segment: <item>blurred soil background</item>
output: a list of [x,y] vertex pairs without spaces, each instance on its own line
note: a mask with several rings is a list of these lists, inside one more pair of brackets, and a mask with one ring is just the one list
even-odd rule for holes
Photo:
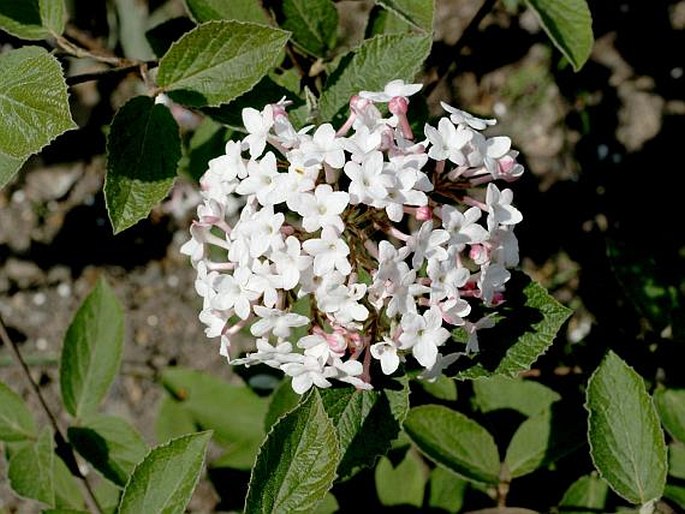
[[[584,382],[601,355],[592,345],[598,341],[624,340],[634,366],[682,366],[683,344],[677,307],[684,290],[685,261],[683,195],[675,179],[684,172],[681,151],[685,142],[685,0],[590,0],[596,44],[589,62],[576,74],[547,40],[534,15],[511,2],[499,2],[458,56],[454,47],[481,3],[473,0],[438,0],[433,50],[423,82],[432,83],[428,104],[431,114],[440,115],[440,99],[480,115],[495,116],[500,122],[491,133],[509,134],[529,172],[513,186],[516,204],[525,216],[518,229],[523,269],[576,312],[551,350],[530,373]],[[181,365],[230,377],[230,370],[218,353],[218,343],[207,341],[197,315],[202,304],[194,292],[194,271],[178,247],[186,241],[197,198],[192,179],[180,179],[170,199],[152,213],[149,219],[114,237],[108,220],[101,191],[105,172],[105,128],[117,108],[141,87],[135,77],[119,77],[72,87],[72,112],[81,129],[62,136],[37,157],[32,158],[16,179],[0,193],[0,312],[47,397],[58,405],[58,356],[64,334],[76,310],[101,274],[107,278],[125,309],[127,323],[124,363],[103,411],[129,419],[153,444],[155,416],[162,389],[154,380],[158,371],[169,365]],[[73,0],[74,23],[84,32],[121,47],[107,27],[122,4],[139,11],[148,29],[159,18],[185,14],[182,2],[141,1],[100,2]],[[350,47],[363,36],[361,25],[373,5],[371,1],[340,1],[341,41]],[[0,379],[27,398],[38,416],[42,415],[9,349],[0,346]],[[38,512],[37,504],[15,499],[3,479],[0,483],[0,512]],[[194,512],[213,512],[218,498],[208,483],[201,483],[189,508]],[[653,298],[646,302],[633,290],[651,273]],[[455,60],[457,69],[446,78],[435,83],[438,73]],[[0,45],[15,45],[17,41],[0,33]],[[655,376],[655,369],[637,369],[647,376]],[[6,465],[0,458],[0,477],[5,477]],[[95,70],[96,64],[70,73]]]

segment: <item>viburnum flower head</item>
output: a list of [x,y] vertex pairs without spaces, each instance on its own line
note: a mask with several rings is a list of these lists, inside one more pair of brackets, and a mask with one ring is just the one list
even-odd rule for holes
[[[460,358],[468,358],[487,346],[479,343],[478,332],[494,326],[493,313],[507,298],[508,270],[518,264],[518,244],[513,228],[524,218],[513,202],[513,191],[497,183],[514,181],[523,171],[507,136],[488,137],[481,132],[496,121],[477,117],[442,102],[447,115],[418,129],[427,139],[417,142],[407,115],[411,96],[419,92],[422,86],[397,80],[390,81],[381,91],[361,91],[350,100],[350,118],[337,129],[329,122],[303,128],[293,126],[287,114],[288,101],[242,110],[246,136],[241,140],[227,142],[225,154],[210,161],[201,183],[202,202],[188,242],[181,248],[197,271],[196,292],[204,299],[199,318],[206,326],[206,336],[220,338],[220,353],[235,364],[270,366],[291,377],[293,390],[301,394],[313,386],[325,388],[337,381],[361,389],[371,389],[380,377],[420,369],[419,379],[435,380]],[[255,339],[255,350],[237,358],[231,341],[245,328]],[[453,337],[460,330],[465,337]]]

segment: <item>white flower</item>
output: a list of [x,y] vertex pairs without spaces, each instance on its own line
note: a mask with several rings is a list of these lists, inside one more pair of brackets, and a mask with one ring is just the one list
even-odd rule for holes
[[465,352],[468,354],[479,352],[479,346],[477,332],[478,330],[491,328],[495,326],[495,322],[491,317],[487,316],[474,323],[466,321],[465,328],[468,334],[468,338]]
[[490,183],[487,188],[486,197],[486,203],[489,209],[487,221],[488,229],[491,233],[496,228],[498,224],[505,225],[514,225],[522,221],[523,218],[521,212],[512,205],[513,193],[510,189],[506,189],[501,192],[494,184]]
[[309,156],[314,158],[319,162],[325,162],[334,168],[342,168],[346,162],[341,139],[336,138],[335,130],[330,123],[326,123],[318,127],[311,139],[303,143],[301,147],[302,152]]
[[443,102],[439,102],[445,111],[449,112],[451,121],[456,125],[467,125],[472,128],[478,130],[483,130],[488,126],[492,126],[496,124],[496,119],[484,119],[476,117],[465,111],[453,107]]
[[332,385],[326,378],[323,365],[315,357],[305,356],[303,362],[284,363],[281,367],[285,374],[292,377],[292,387],[295,392],[302,395],[314,385],[321,388],[327,388]]
[[350,203],[355,204],[364,203],[369,204],[376,200],[383,200],[387,195],[387,189],[393,186],[392,178],[388,175],[383,173],[383,154],[379,151],[374,151],[365,155],[364,159],[361,164],[349,160],[344,167],[344,171],[351,181],[349,188]]
[[252,277],[252,272],[247,268],[243,267],[239,267],[230,275],[220,275],[215,282],[217,295],[212,299],[211,305],[213,308],[224,311],[229,309],[234,308],[236,314],[243,320],[249,317],[251,309],[251,302],[259,298],[261,293],[248,288],[248,283]]
[[234,360],[231,364],[238,365],[250,365],[262,363],[274,368],[280,368],[282,364],[296,362],[301,362],[305,359],[300,355],[292,352],[292,344],[288,342],[280,342],[272,346],[267,339],[259,338],[256,341],[257,352],[249,353],[246,357]]
[[463,151],[467,143],[473,138],[473,132],[467,129],[457,128],[447,118],[441,118],[438,125],[438,130],[426,123],[424,130],[426,136],[431,144],[428,154],[429,157],[435,160],[440,161],[447,159],[458,165],[463,165],[467,162]]
[[314,274],[320,276],[326,275],[336,269],[344,275],[348,275],[351,271],[351,266],[347,258],[350,251],[348,246],[333,227],[326,226],[322,230],[320,238],[306,240],[303,244],[303,248],[306,252],[314,257]]
[[442,260],[446,259],[448,255],[446,249],[441,246],[451,238],[447,231],[441,229],[433,230],[433,222],[429,220],[424,222],[419,230],[408,242],[408,246],[414,253],[412,261],[412,266],[417,269],[422,265],[424,258]]
[[341,233],[344,229],[344,224],[340,216],[349,202],[349,196],[347,192],[341,191],[334,191],[330,185],[326,184],[320,184],[316,188],[313,194],[307,194],[308,199],[303,198],[299,203],[299,207],[297,211],[303,218],[302,222],[304,229],[308,232],[314,232],[320,228],[327,226],[331,226],[335,228]]
[[353,136],[342,139],[343,148],[352,154],[351,157],[354,162],[362,162],[365,156],[373,151],[378,150],[381,144],[381,133],[378,131],[371,132],[367,126],[361,125],[356,131]]
[[253,108],[244,108],[242,111],[242,118],[244,126],[249,134],[243,139],[243,143],[249,148],[251,157],[253,159],[259,158],[265,149],[267,137],[270,130],[273,125],[273,109],[271,105],[267,105],[261,113]]
[[438,377],[442,375],[443,371],[456,361],[463,354],[459,352],[443,355],[438,353],[436,360],[432,367],[425,370],[418,378],[430,382],[434,382]]
[[304,326],[308,324],[310,320],[306,317],[295,313],[287,313],[278,309],[270,309],[256,304],[253,308],[255,315],[261,318],[251,326],[251,333],[256,336],[260,337],[270,332],[275,336],[281,338],[286,338],[290,336],[291,332],[291,328]]
[[488,232],[480,225],[475,223],[480,219],[482,212],[478,207],[471,207],[463,213],[454,207],[449,205],[444,205],[441,210],[440,214],[442,218],[442,225],[450,234],[449,244],[457,247],[459,251],[463,250],[464,245],[481,243],[488,238]]
[[273,252],[270,259],[275,263],[277,272],[280,276],[282,288],[287,291],[291,290],[296,287],[300,280],[300,273],[312,265],[312,257],[302,254],[301,246],[299,240],[293,236],[289,236],[285,241],[285,249]]
[[429,368],[435,364],[438,353],[437,347],[443,345],[446,340],[450,337],[450,333],[442,325],[442,318],[438,307],[432,307],[421,316],[411,313],[404,314],[401,319],[401,323],[402,333],[399,338],[400,346],[401,349],[411,349],[413,355],[422,366]]
[[504,291],[504,284],[509,280],[511,276],[510,272],[501,265],[497,263],[489,263],[481,267],[481,271],[479,275],[477,283],[482,299],[488,306],[492,304],[496,294]]
[[249,161],[247,165],[248,173],[248,177],[241,181],[236,190],[237,194],[246,195],[255,194],[258,201],[262,206],[275,205],[285,201],[289,190],[285,188],[287,174],[278,173],[277,168],[275,155],[270,151],[259,161]]
[[400,363],[400,359],[397,353],[397,345],[389,338],[385,337],[382,342],[371,345],[370,350],[371,354],[375,359],[380,360],[382,370],[385,375],[391,375],[396,371]]
[[333,370],[335,371],[335,375],[330,375],[337,380],[348,383],[354,386],[358,389],[368,390],[372,389],[372,385],[365,381],[359,376],[363,375],[363,365],[358,361],[354,360],[350,360],[343,362],[341,359],[337,358],[333,362]]
[[359,94],[360,97],[379,103],[389,102],[392,98],[399,97],[408,97],[420,91],[423,86],[422,84],[405,84],[403,80],[398,79],[388,82],[382,92],[377,92],[361,91]]

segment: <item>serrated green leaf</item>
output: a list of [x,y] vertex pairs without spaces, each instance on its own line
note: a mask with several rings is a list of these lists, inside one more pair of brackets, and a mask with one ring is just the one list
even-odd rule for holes
[[457,369],[469,366],[456,373],[456,379],[471,379],[500,375],[513,377],[526,370],[550,347],[557,333],[572,311],[559,303],[540,285],[532,281],[523,273],[513,272],[512,277],[507,284],[507,306],[501,310],[502,318],[495,327],[478,333],[481,351],[472,359],[459,359],[455,365]]
[[456,401],[457,397],[457,388],[454,380],[443,375],[442,375],[432,382],[425,380],[416,381],[427,393],[436,398],[447,401]]
[[431,471],[429,482],[429,492],[428,505],[433,509],[439,509],[442,511],[452,513],[461,512],[465,494],[468,482],[462,479],[450,471],[440,466]]
[[270,396],[269,404],[264,423],[264,427],[265,431],[269,431],[272,426],[283,416],[295,408],[303,397],[293,391],[291,383],[291,380],[284,379]]
[[122,488],[126,483],[135,465],[143,459],[148,451],[148,448],[139,432],[123,419],[111,416],[98,415],[90,417],[78,426],[73,426],[68,429],[68,439],[75,449],[106,478]]
[[434,0],[376,0],[376,3],[393,13],[412,26],[429,34],[432,34],[435,9],[435,4]]
[[642,505],[661,496],[665,485],[667,466],[666,446],[655,407],[645,388],[642,378],[614,353],[610,351],[588,382],[586,407],[589,412],[589,440],[593,462],[601,475],[618,494],[632,503]]
[[19,441],[36,438],[37,432],[35,422],[33,417],[28,407],[21,397],[8,387],[4,383],[0,382],[0,441]]
[[341,479],[348,478],[361,468],[373,465],[378,456],[385,454],[399,434],[408,411],[409,401],[409,392],[406,379],[404,382],[395,381],[389,382],[388,386],[374,390],[359,390],[349,387],[333,388],[322,390],[320,394],[326,411],[336,429],[342,457],[338,470]]
[[348,104],[352,96],[362,90],[381,91],[390,80],[397,79],[412,81],[421,68],[430,51],[432,38],[426,35],[393,34],[377,36],[367,40],[358,48],[345,56],[338,67],[329,77],[320,99],[319,109],[321,118],[325,120],[333,120]]
[[415,452],[410,450],[406,454],[403,460],[395,467],[387,457],[381,457],[376,466],[374,475],[377,495],[381,503],[385,506],[411,506],[418,507],[422,506],[428,471],[422,460]]
[[266,24],[270,24],[271,20],[262,6],[260,0],[186,0],[187,7],[194,20],[200,23],[215,20],[234,20]]
[[161,400],[155,423],[155,433],[157,441],[161,443],[183,435],[195,432],[197,429],[193,415],[188,409],[185,402],[177,400],[169,395],[165,394]]
[[307,512],[312,511],[324,497],[332,485],[341,454],[334,427],[325,410],[318,392],[315,388],[308,395],[305,401],[275,424],[260,449],[255,466],[252,471],[245,507],[245,514],[260,513],[284,513]]
[[170,514],[183,513],[191,497],[204,466],[205,456],[212,432],[201,432],[180,437],[160,446],[155,447],[134,469],[123,491],[117,512],[119,514],[161,513]]
[[49,32],[43,25],[41,18],[41,12],[39,0],[4,0],[0,2],[0,29],[5,31],[19,38],[29,40],[38,40],[43,39],[49,36]]
[[668,389],[662,388],[655,391],[654,396],[654,401],[663,425],[670,434],[676,439],[685,443],[685,389]]
[[0,112],[4,113],[0,119],[0,188],[7,183],[30,155],[39,151],[59,135],[76,127],[70,115],[66,83],[59,62],[44,49],[34,46],[28,46],[0,54]]
[[217,106],[230,101],[249,90],[274,67],[289,37],[289,33],[281,30],[252,23],[232,21],[212,21],[201,25],[186,34],[174,44],[160,61],[157,78],[158,84],[176,101],[182,104],[199,107],[208,106]]
[[167,107],[161,104],[156,104],[152,98],[141,96],[132,99],[123,106],[114,117],[108,137],[107,148],[108,152],[107,173],[104,189],[108,213],[115,234],[128,228],[147,216],[152,208],[164,199],[173,185],[181,152],[179,130],[176,122]]
[[39,0],[39,7],[42,26],[46,29],[53,35],[59,35],[63,33],[65,25],[66,15],[66,10],[64,0]]
[[73,416],[81,418],[94,412],[107,393],[118,371],[122,355],[124,327],[124,319],[123,310],[111,288],[101,277],[95,287],[81,305],[66,333],[62,351],[60,367],[60,387],[65,408]]
[[226,449],[222,465],[242,469],[250,469],[264,436],[263,423],[268,408],[267,399],[258,396],[246,386],[233,385],[205,373],[187,369],[171,368],[164,371],[161,378],[163,384],[185,407],[200,428],[214,430],[214,439]]
[[411,439],[426,456],[437,463],[444,466],[465,478],[478,482],[497,484],[499,480],[500,462],[497,447],[491,434],[479,424],[460,413],[443,406],[433,405],[425,405],[410,409],[408,416],[404,423],[405,430]]
[[324,57],[328,51],[334,47],[337,33],[338,21],[338,13],[332,0],[284,0],[282,4],[284,19],[281,25],[284,29],[292,32],[294,41],[308,52],[317,56]]
[[390,11],[377,6],[371,11],[365,32],[365,37],[369,38],[377,35],[399,33],[408,33],[415,29],[414,25],[406,21],[400,16]]
[[604,511],[608,490],[608,486],[606,482],[595,476],[590,475],[582,477],[572,484],[564,494],[560,502],[560,507],[564,507],[563,514],[590,514]]
[[685,479],[685,445],[677,442],[673,442],[668,446],[669,466],[668,474],[676,478]]
[[592,17],[586,0],[524,0],[527,4],[539,18],[543,28],[554,44],[571,63],[576,72],[582,67],[589,57],[594,43],[592,28]]
[[485,379],[478,379],[473,382],[475,397],[475,403],[481,411],[485,413],[500,409],[512,409],[526,416],[532,416],[549,407],[561,398],[559,394],[551,389],[535,381],[496,376]]
[[20,496],[37,500],[51,506],[55,505],[55,495],[53,471],[54,454],[52,432],[47,426],[41,432],[37,440],[33,442],[25,444],[12,455],[9,461],[7,474],[11,488]]

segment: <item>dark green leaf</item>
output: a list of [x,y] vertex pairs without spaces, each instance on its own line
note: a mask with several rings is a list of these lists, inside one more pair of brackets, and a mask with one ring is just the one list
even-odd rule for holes
[[672,436],[685,444],[685,389],[670,389],[660,388],[654,392],[654,401],[663,425]]
[[385,506],[408,506],[421,507],[427,479],[427,468],[423,461],[415,452],[410,450],[406,453],[405,457],[397,466],[393,466],[390,460],[385,457],[381,457],[375,469],[375,483],[379,501]]
[[522,273],[512,273],[512,278],[507,284],[507,303],[505,308],[501,309],[502,317],[494,328],[483,330],[478,333],[481,351],[472,359],[458,359],[455,368],[469,366],[456,374],[458,379],[472,379],[497,375],[513,377],[526,370],[550,347],[557,333],[572,311],[558,303],[542,286],[532,281]]
[[110,416],[99,415],[88,418],[79,426],[73,426],[68,429],[68,437],[70,442],[79,453],[97,470],[114,483],[122,487],[125,485],[135,465],[143,459],[148,451],[148,448],[140,434],[122,418]]
[[425,405],[411,409],[404,424],[405,430],[411,439],[425,455],[437,463],[468,479],[480,482],[495,484],[499,482],[500,463],[497,447],[492,437],[485,428],[462,414],[445,407],[436,405]]
[[376,3],[393,13],[412,26],[431,35],[433,27],[433,20],[435,9],[435,4],[434,0],[376,0]]
[[263,424],[268,406],[268,400],[258,396],[246,386],[233,385],[207,374],[192,370],[176,368],[169,368],[162,373],[162,382],[175,398],[179,399],[199,427],[213,430],[216,441],[227,449],[223,457],[223,465],[241,469],[250,469],[254,463],[255,456],[264,436]]
[[600,512],[604,512],[605,505],[608,491],[608,487],[605,481],[593,475],[590,475],[582,477],[572,484],[565,493],[560,503],[560,507],[564,507],[562,512],[565,514],[588,514]]
[[594,43],[592,28],[592,17],[586,0],[525,0],[526,4],[535,12],[541,23],[543,28],[554,44],[571,63],[576,72],[582,67],[589,57]]
[[264,428],[266,432],[283,416],[296,407],[302,398],[302,397],[293,391],[290,380],[284,379],[275,390],[270,397],[268,409],[264,422]]
[[161,401],[155,424],[155,433],[157,441],[161,443],[180,436],[194,432],[197,430],[194,417],[187,407],[186,403],[165,394]]
[[358,48],[342,59],[341,63],[328,79],[320,100],[320,117],[325,120],[331,120],[347,106],[352,96],[362,90],[381,91],[390,80],[397,79],[412,81],[420,70],[431,48],[432,38],[426,35],[415,35],[394,34],[377,36],[367,40]]
[[130,100],[115,115],[108,138],[108,151],[107,176],[104,189],[108,213],[115,233],[125,230],[147,216],[152,208],[160,202],[168,193],[176,177],[177,166],[181,155],[180,139],[178,125],[166,106],[156,103],[151,97],[139,96]]
[[266,24],[270,24],[270,19],[263,7],[260,0],[186,0],[189,11],[193,17],[198,22],[204,22],[214,20],[234,20]]
[[[0,188],[6,184],[30,155],[39,151],[59,135],[76,127],[70,115],[66,83],[59,62],[44,49],[34,46],[28,46],[0,54],[0,112],[4,113],[0,119]],[[9,2],[2,2],[3,7]]]
[[0,382],[0,441],[18,441],[35,438],[37,434],[36,428],[33,416],[25,403],[21,397],[8,387],[4,383]]
[[66,333],[61,357],[60,372],[60,383],[63,401],[66,409],[73,416],[80,418],[94,412],[107,393],[112,382],[118,371],[122,355],[124,326],[123,310],[113,292],[102,277],[80,307]]
[[476,404],[481,411],[485,413],[500,409],[513,409],[526,416],[532,416],[549,407],[561,398],[560,394],[537,382],[527,380],[496,376],[485,379],[474,380],[473,384]]
[[334,427],[325,410],[317,390],[312,390],[305,401],[274,425],[266,440],[260,449],[250,480],[250,484],[245,506],[245,513],[284,513],[307,512],[312,511],[323,498],[332,485],[341,454]]
[[432,470],[429,480],[429,494],[428,503],[429,507],[452,513],[461,512],[465,494],[468,482],[462,479],[450,471],[440,466]]
[[457,398],[457,388],[454,380],[445,376],[441,376],[432,382],[425,380],[421,380],[417,382],[427,393],[436,398],[447,401],[455,401]]
[[412,32],[415,27],[400,16],[388,10],[384,9],[377,5],[371,11],[365,33],[365,37],[369,38],[377,35],[399,33],[405,33]]
[[666,447],[658,416],[652,400],[647,393],[642,378],[614,353],[610,351],[589,380],[586,406],[589,411],[589,438],[592,459],[600,474],[618,494],[630,502],[641,505],[662,496],[666,478],[667,462]]
[[55,495],[53,471],[54,459],[52,431],[47,427],[41,431],[40,435],[36,441],[25,444],[12,455],[9,461],[7,476],[11,487],[18,495],[40,501],[50,506],[55,506]]
[[669,475],[681,479],[685,479],[685,444],[674,442],[668,446],[669,464]]
[[282,4],[284,19],[281,27],[292,32],[294,41],[311,54],[322,57],[334,46],[337,32],[338,20],[338,13],[332,0],[284,0]]
[[65,9],[63,0],[1,0],[0,5],[0,29],[22,39],[35,40],[44,39],[53,35],[60,35],[64,29],[65,15]]
[[228,102],[249,90],[271,70],[280,56],[290,34],[282,30],[251,23],[232,21],[212,21],[199,26],[186,34],[172,46],[161,60],[157,77],[158,84],[177,102],[195,107],[216,106]]
[[198,181],[208,168],[208,162],[212,159],[224,154],[226,142],[228,139],[228,130],[210,118],[205,118],[196,130],[188,143],[187,156],[185,160],[188,174],[194,179]]
[[325,389],[320,393],[326,411],[336,428],[342,456],[338,472],[342,480],[348,478],[361,468],[373,465],[377,457],[386,453],[393,440],[398,437],[409,406],[407,382],[391,381],[386,387],[368,391],[346,387]]
[[664,491],[664,496],[674,502],[683,509],[685,509],[685,487],[675,485],[667,484]]
[[156,447],[135,467],[123,492],[117,513],[122,514],[161,513],[170,514],[183,513],[191,497],[204,466],[205,455],[212,432],[202,432],[180,437],[162,445]]

